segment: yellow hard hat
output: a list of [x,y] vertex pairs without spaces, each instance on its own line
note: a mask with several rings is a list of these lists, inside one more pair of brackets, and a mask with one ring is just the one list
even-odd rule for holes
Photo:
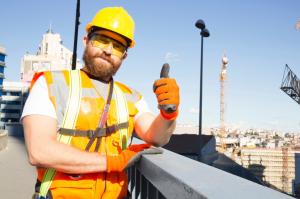
[[131,17],[124,8],[120,7],[108,7],[102,9],[98,11],[91,22],[87,24],[86,29],[87,34],[91,31],[92,27],[97,27],[106,29],[117,33],[123,36],[128,39],[130,43],[129,47],[133,47],[135,43],[134,38],[133,40],[134,35],[134,31],[135,25],[133,20]]

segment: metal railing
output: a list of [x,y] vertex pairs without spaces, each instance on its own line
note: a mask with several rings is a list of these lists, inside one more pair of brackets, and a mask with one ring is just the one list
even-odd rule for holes
[[293,198],[287,195],[236,176],[197,161],[190,159],[167,150],[164,150],[164,154],[148,155],[144,155],[138,164],[128,170],[129,184],[128,188],[131,195],[130,198],[148,199],[175,198],[182,199],[186,198],[191,199],[195,198],[222,199],[231,198],[229,199],[240,198],[246,199],[261,198],[273,198],[271,199]]

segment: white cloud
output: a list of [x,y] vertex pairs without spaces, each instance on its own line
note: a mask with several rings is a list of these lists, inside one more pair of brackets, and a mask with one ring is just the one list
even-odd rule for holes
[[176,62],[180,61],[178,54],[172,53],[173,52],[168,52],[166,53],[164,58],[166,62]]

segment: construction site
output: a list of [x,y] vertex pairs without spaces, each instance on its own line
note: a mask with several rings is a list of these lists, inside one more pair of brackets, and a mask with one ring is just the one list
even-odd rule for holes
[[266,185],[289,194],[293,194],[293,186],[296,175],[295,171],[297,166],[299,167],[299,162],[296,162],[297,158],[299,155],[299,150],[286,148],[285,146],[281,148],[269,149],[264,148],[250,149],[245,148],[241,150],[241,162],[243,167],[248,168],[252,172],[259,178],[264,181]]
[[[300,149],[299,135],[291,135],[287,134],[280,136],[276,133],[272,132],[250,132],[242,133],[230,132],[225,123],[226,104],[225,97],[225,90],[226,88],[228,59],[225,55],[222,59],[222,64],[220,76],[220,126],[219,131],[215,132],[216,140],[216,146],[218,151],[226,155],[239,164],[250,171],[267,186],[288,194],[299,196],[299,181],[300,163],[299,159]],[[300,105],[300,81],[287,64],[284,70],[283,80],[280,89]]]

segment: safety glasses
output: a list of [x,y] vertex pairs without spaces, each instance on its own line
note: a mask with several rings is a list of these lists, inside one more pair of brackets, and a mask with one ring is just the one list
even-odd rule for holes
[[91,34],[90,40],[91,44],[93,47],[97,47],[101,49],[107,48],[110,45],[112,45],[112,54],[120,58],[122,58],[126,52],[128,48],[119,42],[111,38],[104,35],[97,34],[93,34],[92,36]]

